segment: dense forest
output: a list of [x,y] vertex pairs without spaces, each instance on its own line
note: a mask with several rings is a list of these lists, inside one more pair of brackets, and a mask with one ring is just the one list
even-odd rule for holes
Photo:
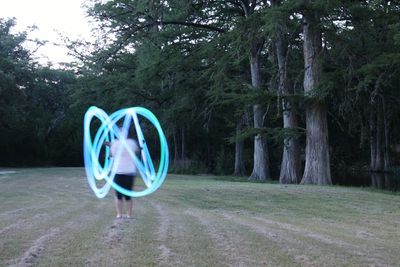
[[87,2],[87,13],[99,26],[93,30],[98,40],[93,43],[77,40],[64,40],[77,61],[58,68],[38,64],[33,55],[24,45],[27,40],[27,32],[12,33],[17,21],[11,18],[1,18],[0,24],[0,166],[82,166],[83,115],[90,106],[95,105],[110,113],[124,107],[141,106],[148,108],[159,118],[168,140],[171,158],[170,172],[230,174],[248,177],[251,181],[278,180],[282,183],[331,184],[333,174],[339,171],[350,170],[374,172],[396,172],[400,165],[400,4],[396,1],[366,0],[360,1],[318,0],[233,0],[227,1],[189,0],[118,0],[107,1],[93,0]]

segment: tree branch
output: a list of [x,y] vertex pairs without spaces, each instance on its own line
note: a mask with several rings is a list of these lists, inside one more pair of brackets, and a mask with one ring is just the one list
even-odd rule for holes
[[225,33],[227,31],[225,30],[211,25],[194,23],[190,22],[176,21],[157,21],[156,23],[159,25],[179,25],[191,27],[202,28],[221,33]]

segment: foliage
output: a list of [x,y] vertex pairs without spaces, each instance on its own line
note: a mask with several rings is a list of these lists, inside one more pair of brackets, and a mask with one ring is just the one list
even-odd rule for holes
[[[252,165],[253,146],[251,140],[259,133],[268,136],[272,165],[278,170],[285,137],[298,137],[304,146],[305,140],[305,113],[310,104],[316,99],[327,105],[333,168],[367,165],[372,140],[369,136],[370,115],[383,108],[379,101],[383,101],[387,124],[390,151],[394,165],[400,165],[400,158],[395,149],[399,141],[400,65],[400,5],[394,1],[308,1],[304,0],[260,1],[195,1],[96,0],[87,2],[88,15],[99,23],[99,39],[90,50],[88,44],[68,43],[71,49],[82,61],[72,69],[55,69],[40,66],[32,60],[31,53],[22,45],[26,40],[26,32],[13,34],[14,20],[0,20],[0,133],[1,165],[81,165],[82,119],[87,108],[95,104],[110,113],[125,106],[143,106],[152,110],[161,121],[169,142],[172,162],[183,162],[181,166],[171,166],[175,172],[211,172],[226,174],[232,173],[234,157],[234,141],[241,140],[245,142],[245,160],[247,165]],[[321,80],[309,95],[303,95],[304,67],[302,25],[304,17],[314,12],[321,18],[315,25],[322,31],[323,48],[319,58],[322,68]],[[263,84],[260,90],[253,90],[249,62],[250,45],[256,38],[264,41],[260,55],[260,67]],[[285,39],[288,94],[278,91],[278,68],[274,41],[282,33]],[[287,99],[295,105],[300,124],[297,129],[282,129],[282,99]],[[252,108],[253,103],[262,103],[267,109],[263,128],[252,130]],[[246,117],[241,135],[236,137],[236,124],[242,117]],[[150,132],[148,141],[156,150],[157,136]]]
[[2,151],[0,158],[2,165],[31,165],[46,164],[50,162],[53,154],[57,154],[59,147],[51,147],[50,141],[56,128],[61,124],[65,116],[67,96],[67,92],[75,80],[73,73],[63,70],[57,70],[38,66],[31,58],[31,52],[22,46],[26,40],[26,32],[13,34],[12,29],[15,25],[15,20],[0,20],[0,138],[0,147]]

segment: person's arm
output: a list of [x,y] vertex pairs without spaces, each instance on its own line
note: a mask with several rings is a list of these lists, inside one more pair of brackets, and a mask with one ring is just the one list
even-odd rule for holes
[[142,148],[141,148],[136,140],[134,140],[134,144],[135,152],[136,154],[140,153]]
[[111,149],[112,143],[109,141],[105,141],[103,144],[103,146],[108,147],[110,148],[110,151],[109,158],[112,157],[112,151],[111,153],[112,150]]
[[113,157],[114,156],[115,144],[116,143],[113,143],[109,142],[110,152],[110,157]]

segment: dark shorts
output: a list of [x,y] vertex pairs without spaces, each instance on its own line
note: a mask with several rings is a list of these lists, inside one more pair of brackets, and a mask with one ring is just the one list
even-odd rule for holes
[[[134,185],[134,182],[135,174],[116,174],[114,180],[115,183],[125,189],[131,191]],[[123,194],[115,190],[116,194],[116,197],[120,200],[122,200],[123,196],[126,200],[130,200],[131,198],[132,197]]]

